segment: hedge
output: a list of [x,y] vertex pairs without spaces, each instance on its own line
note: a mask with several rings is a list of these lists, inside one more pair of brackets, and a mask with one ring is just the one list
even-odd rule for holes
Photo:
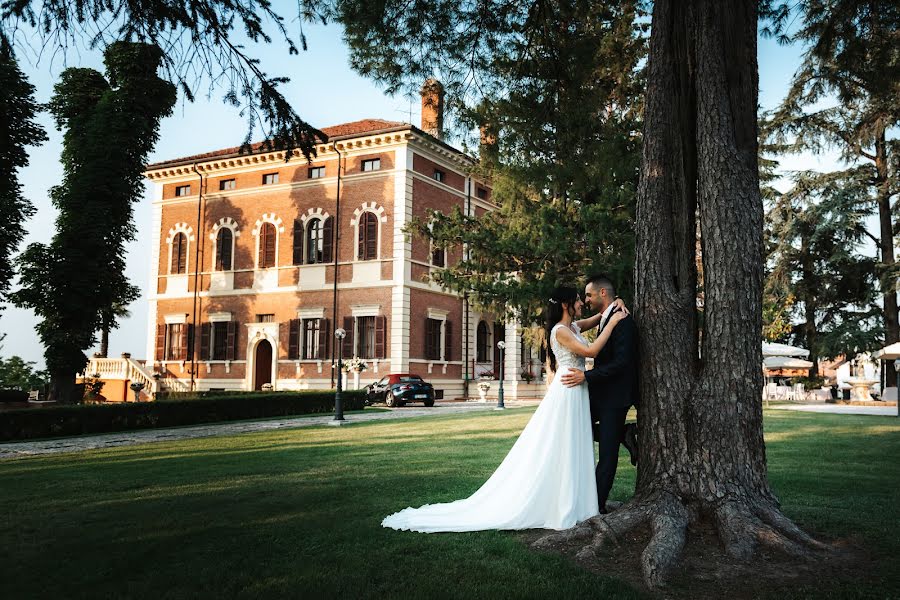
[[27,402],[29,394],[25,391],[8,389],[2,389],[0,392],[0,402],[5,403],[16,403]]
[[[334,391],[303,391],[297,392],[249,393],[214,396],[183,400],[170,399],[148,402],[90,405],[70,405],[23,409],[0,412],[0,441],[18,440],[178,426],[237,420],[334,412]],[[360,389],[343,393],[343,410],[361,410],[364,406],[365,394]]]

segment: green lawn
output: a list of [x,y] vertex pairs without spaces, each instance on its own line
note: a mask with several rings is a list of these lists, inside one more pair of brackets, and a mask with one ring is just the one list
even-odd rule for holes
[[[317,427],[147,445],[0,462],[0,598],[51,597],[55,598],[386,597],[482,597],[627,598],[640,596],[617,579],[590,574],[563,557],[528,550],[513,533],[495,532],[425,535],[381,529],[380,519],[404,506],[458,499],[474,491],[499,463],[534,409],[515,409],[504,412],[366,423],[339,428]],[[816,533],[840,537],[859,536],[879,563],[861,588],[841,587],[836,596],[853,596],[864,590],[876,597],[894,597],[900,590],[894,558],[900,550],[900,425],[895,418],[824,415],[770,411],[766,416],[770,476],[788,514]],[[634,469],[622,458],[613,499],[625,500],[634,486]]]

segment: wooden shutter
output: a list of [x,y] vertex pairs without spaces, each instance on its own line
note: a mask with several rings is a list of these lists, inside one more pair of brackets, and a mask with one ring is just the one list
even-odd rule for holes
[[325,221],[322,229],[323,241],[323,262],[328,263],[333,262],[333,243],[334,229],[333,224],[334,222],[332,217],[328,217]]
[[368,213],[363,213],[358,226],[358,243],[357,256],[358,260],[365,260],[366,236],[366,226]]
[[300,342],[301,334],[306,332],[301,332],[302,321],[299,319],[291,319],[289,323],[288,359],[296,360],[301,357]]
[[182,326],[182,334],[180,342],[181,342],[179,354],[179,360],[188,360],[192,356],[191,351],[191,346],[193,341],[191,333],[193,332],[192,325],[186,324]]
[[216,247],[216,270],[224,271],[232,269],[232,244],[233,236],[230,229],[224,228],[218,232]]
[[444,360],[449,361],[453,360],[452,353],[453,346],[452,341],[452,324],[450,321],[446,321],[444,325],[445,333],[445,343]]
[[366,224],[366,255],[365,260],[373,260],[377,258],[377,217],[372,213],[366,213],[367,217]]
[[228,322],[227,335],[226,360],[236,360],[237,331],[237,322],[233,321]]
[[431,360],[431,344],[432,336],[431,319],[426,317],[425,319],[423,357],[427,360]]
[[186,273],[186,261],[187,257],[186,238],[185,234],[181,233],[177,233],[173,241],[172,252],[172,261],[170,267],[170,272],[176,274],[181,274]]
[[343,326],[346,332],[346,336],[343,343],[343,358],[349,358],[355,356],[356,352],[354,345],[354,317],[344,317]]
[[319,360],[325,360],[328,355],[328,342],[332,335],[332,333],[329,327],[329,319],[323,318],[319,320],[319,327],[318,352],[317,356]]
[[210,345],[211,337],[211,323],[201,323],[200,356],[200,360],[207,361],[211,359],[211,343]]
[[375,358],[381,359],[385,359],[385,354],[386,322],[386,318],[384,315],[375,317]]
[[157,361],[161,361],[165,359],[165,349],[167,328],[167,324],[158,324],[157,327],[156,339],[155,356]]
[[275,226],[271,223],[265,222],[260,229],[260,254],[259,258],[260,264],[260,268],[265,268],[275,266],[275,261],[276,237]]
[[293,228],[293,260],[292,264],[297,265],[303,264],[303,248],[304,234],[302,222],[299,220],[295,220]]

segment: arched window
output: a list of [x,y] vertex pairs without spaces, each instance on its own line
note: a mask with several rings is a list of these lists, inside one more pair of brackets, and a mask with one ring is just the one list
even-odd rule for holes
[[218,231],[216,242],[216,251],[215,270],[220,271],[232,270],[233,233],[230,228],[224,227]]
[[485,321],[479,321],[477,326],[476,349],[476,361],[481,363],[488,362],[491,360],[490,348],[491,346],[488,327]]
[[276,262],[276,230],[274,224],[265,221],[260,227],[259,238],[259,245],[258,264],[259,268],[265,268],[274,267]]
[[172,241],[171,256],[170,273],[175,274],[182,274],[186,273],[187,254],[187,238],[185,234],[179,232],[174,237]]
[[358,241],[358,260],[376,260],[377,254],[378,218],[373,212],[364,212],[361,217],[359,222]]
[[307,226],[307,238],[306,242],[307,254],[307,263],[312,264],[332,262],[333,230],[333,217],[328,217],[324,219],[314,219],[309,222]]

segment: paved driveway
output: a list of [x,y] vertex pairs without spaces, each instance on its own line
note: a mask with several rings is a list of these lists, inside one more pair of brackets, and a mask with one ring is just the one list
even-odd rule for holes
[[[333,414],[326,415],[277,418],[258,421],[241,421],[162,429],[150,429],[74,437],[18,442],[0,443],[0,459],[78,451],[185,439],[242,434],[251,432],[325,425],[333,421]],[[496,405],[473,402],[439,402],[432,408],[413,406],[347,415],[346,424],[351,425],[355,422],[362,422],[415,417],[438,416],[493,410]],[[509,408],[536,404],[536,402],[507,402]]]

